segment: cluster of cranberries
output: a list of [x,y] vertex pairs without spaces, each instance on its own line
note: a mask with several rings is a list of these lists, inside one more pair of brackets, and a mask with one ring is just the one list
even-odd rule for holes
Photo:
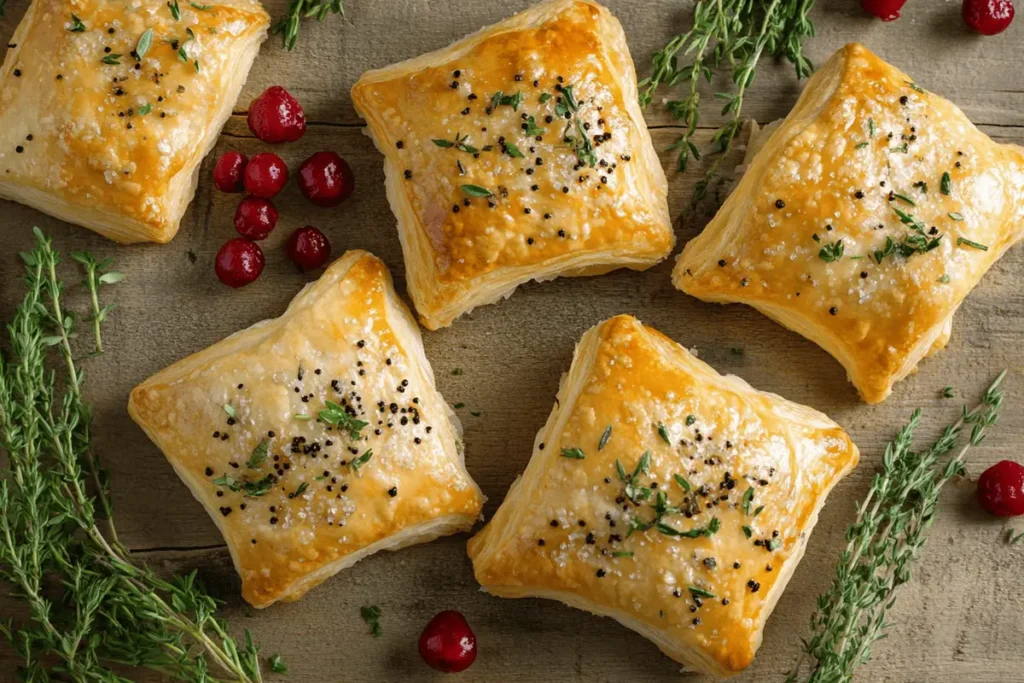
[[[277,225],[278,213],[271,199],[281,191],[289,180],[289,169],[280,157],[270,152],[259,153],[248,159],[240,152],[228,151],[219,158],[214,169],[214,185],[223,192],[248,194],[240,202],[234,218],[235,229],[242,236],[230,240],[219,250],[215,262],[215,270],[220,281],[232,287],[241,287],[257,279],[264,268],[264,254],[257,242],[268,237]],[[297,141],[305,133],[305,114],[297,100],[282,87],[272,86],[251,103],[248,118],[249,129],[262,141],[271,144]],[[314,204],[325,207],[337,206],[351,194],[354,188],[354,176],[347,162],[334,152],[324,151],[312,155],[301,164],[298,175],[299,190]],[[326,236],[315,227],[305,226],[295,230],[286,242],[288,257],[303,269],[314,269],[326,264],[332,250]]]
[[[994,35],[1002,32],[1010,25],[1014,16],[1014,7],[1011,0],[962,0],[962,16],[965,23],[971,28],[984,35]],[[861,5],[865,11],[886,21],[894,21],[900,17],[900,12],[907,0],[861,0]]]

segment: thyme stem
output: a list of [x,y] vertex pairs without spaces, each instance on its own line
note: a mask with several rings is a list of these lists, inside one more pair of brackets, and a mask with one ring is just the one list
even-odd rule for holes
[[[963,408],[960,418],[944,429],[936,441],[922,451],[913,451],[913,437],[921,416],[920,409],[914,411],[909,421],[886,448],[883,460],[883,471],[875,475],[868,494],[859,506],[856,520],[847,530],[847,545],[841,555],[831,587],[818,598],[818,608],[811,620],[811,637],[804,641],[804,649],[787,678],[787,683],[840,683],[850,680],[856,667],[870,660],[872,645],[885,636],[887,611],[894,604],[895,590],[910,579],[910,566],[925,544],[928,530],[934,521],[941,489],[954,477],[965,472],[964,461],[970,448],[981,444],[988,428],[996,423],[1003,401],[1001,386],[1005,371],[993,381],[974,409]],[[966,443],[960,444],[964,431],[971,426]],[[955,451],[954,455],[942,462],[943,457]]]

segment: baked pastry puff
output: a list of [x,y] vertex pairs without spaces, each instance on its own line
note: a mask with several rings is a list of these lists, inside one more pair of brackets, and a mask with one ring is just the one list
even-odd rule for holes
[[457,421],[436,388],[415,321],[395,293],[386,266],[367,252],[350,251],[298,294],[282,317],[256,324],[155,374],[132,391],[127,409],[161,451],[220,528],[241,579],[243,597],[255,607],[294,600],[335,573],[380,550],[393,550],[471,528],[480,514],[483,496],[465,469]]
[[635,71],[620,23],[601,5],[581,0],[553,0],[538,5],[435,52],[362,75],[351,91],[353,102],[385,160],[387,196],[397,218],[410,294],[423,324],[430,329],[442,328],[472,308],[508,297],[522,282],[566,276],[597,275],[620,267],[643,270],[665,258],[675,245],[667,204],[667,183],[638,105]]
[[531,461],[487,526],[469,541],[468,551],[483,590],[502,597],[546,597],[616,620],[654,642],[664,653],[694,670],[723,677],[748,667],[761,641],[764,625],[802,556],[828,492],[858,461],[858,450],[844,431],[820,412],[756,390],[739,378],[720,375],[668,338],[628,316],[615,317],[592,328],[581,339],[550,416],[537,437]]
[[977,129],[956,105],[916,85],[909,76],[884,62],[861,45],[851,44],[838,51],[809,81],[795,108],[757,151],[739,183],[707,228],[686,246],[672,274],[676,287],[707,302],[743,302],[820,345],[841,363],[865,402],[877,403],[889,396],[893,384],[915,370],[920,360],[946,346],[956,309],[993,263],[1024,234],[1024,148],[998,144]]
[[199,164],[215,144],[238,96],[269,25],[269,17],[257,0],[224,0],[203,4],[176,0],[132,3],[121,0],[33,0],[14,34],[0,73],[0,198],[15,200],[68,222],[86,227],[119,242],[167,242],[174,236],[196,188]]

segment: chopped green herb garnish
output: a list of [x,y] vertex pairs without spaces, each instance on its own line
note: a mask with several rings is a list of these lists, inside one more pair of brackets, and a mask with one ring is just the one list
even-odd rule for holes
[[378,606],[371,605],[360,607],[360,615],[364,622],[370,627],[372,636],[378,639],[382,634],[382,628],[379,621],[382,612]]
[[454,404],[453,408],[454,407],[456,409],[461,409],[465,407],[465,404],[461,402]]
[[493,196],[491,192],[487,189],[476,185],[468,184],[464,184],[459,187],[464,193],[472,197],[477,197],[484,198]]
[[524,133],[529,136],[537,136],[542,135],[545,131],[545,129],[536,125],[534,116],[529,116],[525,124]]
[[175,22],[176,21],[180,20],[181,16],[180,12],[180,8],[178,0],[171,0],[166,3]]
[[275,673],[282,674],[287,673],[288,669],[287,665],[280,654],[273,654],[268,660],[272,672]]
[[742,501],[742,508],[745,515],[750,515],[750,509],[754,494],[754,488],[751,486],[746,489],[746,490],[743,496]]
[[948,284],[950,281],[950,276],[947,274],[943,274],[936,280],[940,283],[944,284]]
[[72,13],[71,16],[71,26],[67,29],[71,32],[79,33],[85,31],[86,27],[79,17]]
[[505,95],[502,91],[498,91],[491,97],[491,109],[497,109],[500,105],[511,106],[516,112],[522,103],[524,98],[522,92],[518,91],[513,95]]
[[708,525],[704,527],[697,527],[684,531],[680,531],[662,522],[657,522],[654,527],[661,533],[668,536],[690,538],[709,537],[715,534],[720,528],[720,523],[717,517],[714,517]]
[[691,484],[683,476],[679,474],[675,474],[674,479],[680,486],[684,491],[688,492],[692,490]]
[[701,598],[712,599],[716,598],[716,595],[704,589],[695,586],[689,585],[688,589],[693,596]]
[[662,440],[667,444],[671,445],[671,440],[668,433],[667,429],[664,424],[659,422],[657,427],[657,431]]
[[463,370],[460,368],[456,368],[452,370],[452,375],[456,376],[460,376],[463,374]]
[[288,497],[291,499],[298,497],[307,490],[308,486],[308,482],[302,482],[298,487],[293,493],[288,494]]
[[761,505],[756,508],[753,513],[752,517],[756,518],[765,508],[765,506]]
[[612,433],[612,427],[610,424],[603,432],[598,444],[598,452],[604,449],[611,437]]
[[267,459],[269,447],[269,442],[266,440],[262,440],[253,450],[246,464],[248,468],[253,469],[257,468]]
[[917,92],[921,93],[925,93],[925,90],[921,88],[916,84],[908,81],[906,82],[909,87]]
[[988,251],[989,247],[986,245],[978,243],[963,237],[958,237],[957,244],[967,246],[983,251]]
[[152,110],[153,106],[152,103],[147,103],[138,109],[137,112],[140,116],[144,116],[149,114]]
[[612,553],[612,557],[621,558],[628,558],[633,557],[634,553],[631,551],[616,551]]
[[827,244],[820,249],[819,254],[820,258],[827,263],[833,262],[839,259],[843,256],[844,250],[843,240],[841,239],[833,243]]
[[691,414],[689,415],[688,415],[685,421],[685,425],[689,426],[693,425],[696,421],[696,419],[695,415]]
[[299,414],[297,413],[292,415],[293,419],[304,421],[312,420],[312,416],[305,414]]
[[955,221],[963,221],[964,219],[963,215],[957,212],[951,212],[947,214],[949,218]]
[[869,118],[868,121],[869,136],[873,138],[875,134],[876,128],[873,118]]
[[135,49],[136,58],[140,61],[143,59],[150,49],[152,43],[154,32],[152,28],[149,28],[141,35],[139,40]]
[[765,546],[769,551],[773,551],[779,549],[782,545],[781,539],[773,538],[769,539],[767,545]]
[[950,399],[954,397],[953,387],[947,386],[942,389],[941,394],[942,398]]
[[906,196],[902,194],[893,192],[894,198],[898,199],[912,206],[916,206],[916,204],[913,200]]
[[337,426],[342,431],[347,431],[351,439],[356,439],[360,438],[360,433],[362,429],[368,426],[368,422],[360,420],[349,414],[342,406],[330,401],[325,401],[326,408],[318,412],[319,419],[326,423]]
[[940,192],[945,195],[951,195],[951,175],[947,172],[943,172],[940,183]]
[[482,412],[480,411],[470,411],[470,414],[475,417],[480,417],[482,414]]
[[504,150],[510,157],[515,158],[524,158],[524,156],[515,144],[506,142],[504,145]]
[[212,7],[211,5],[207,5],[194,2],[190,2],[190,6],[197,10],[204,11],[211,9]]
[[120,63],[119,59],[123,55],[119,54],[109,54],[105,56],[101,60],[104,64],[113,65],[119,65]]
[[454,143],[448,140],[440,139],[432,139],[432,141],[436,146],[444,148],[450,148],[454,146]]
[[866,141],[865,141],[858,143],[855,148],[859,150],[860,149],[867,147],[870,143]]
[[549,93],[546,92],[541,94],[539,99],[540,103],[544,103],[548,101],[548,100],[553,96]]
[[744,534],[748,539],[752,537],[753,533],[751,527],[745,525],[741,527]]
[[1015,545],[1023,539],[1024,539],[1024,531],[1023,531],[1015,535],[1014,529],[1009,529],[1007,535],[1007,543],[1012,546]]
[[585,459],[585,454],[581,449],[577,448],[563,448],[561,451],[561,456],[572,459]]
[[359,473],[358,472],[360,468],[368,463],[373,456],[372,450],[368,450],[358,457],[350,461],[349,465],[353,472]]
[[224,412],[231,418],[236,418],[237,416],[235,410],[231,404],[224,404],[223,407]]

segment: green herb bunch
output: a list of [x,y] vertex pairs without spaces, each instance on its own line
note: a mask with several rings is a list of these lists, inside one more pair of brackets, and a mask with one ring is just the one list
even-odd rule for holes
[[[165,580],[133,562],[113,528],[108,481],[91,448],[91,413],[82,393],[85,376],[73,347],[79,332],[78,317],[65,306],[64,287],[57,273],[59,258],[48,239],[36,228],[37,247],[21,256],[25,264],[27,293],[8,327],[9,351],[0,355],[0,451],[8,460],[0,472],[0,578],[25,605],[27,618],[0,622],[0,633],[8,639],[21,661],[17,674],[28,683],[56,680],[129,682],[114,671],[120,666],[149,668],[175,680],[206,682],[226,680],[254,683],[261,681],[258,649],[247,632],[242,645],[229,635],[226,624],[216,617],[217,603],[197,582],[195,572]],[[100,328],[112,307],[100,305],[100,286],[120,281],[121,276],[85,253],[71,255],[83,267],[90,302],[94,352],[101,352]],[[51,355],[58,357],[53,370],[48,362]]]
[[[886,620],[887,611],[894,603],[896,590],[911,579],[910,568],[925,543],[927,531],[934,521],[940,492],[950,479],[965,472],[964,461],[969,448],[980,445],[988,430],[997,420],[1004,398],[999,386],[1005,374],[1004,370],[985,392],[979,405],[969,411],[965,405],[958,420],[945,428],[935,443],[919,451],[913,450],[913,437],[921,416],[920,409],[914,411],[909,422],[886,447],[882,471],[875,475],[868,495],[858,508],[857,520],[846,530],[847,545],[840,557],[835,578],[829,590],[818,597],[817,610],[811,619],[811,636],[804,641],[804,651],[787,679],[787,683],[839,683],[851,680],[855,668],[871,659],[871,646],[884,636],[890,625]],[[969,425],[969,436],[961,446],[962,436]]]
[[[761,59],[766,56],[786,59],[794,65],[798,79],[809,76],[814,67],[801,51],[804,39],[814,35],[814,27],[808,17],[815,0],[698,0],[695,6],[693,26],[688,32],[674,36],[652,59],[652,75],[639,83],[641,106],[648,107],[660,86],[672,87],[686,82],[687,88],[684,98],[665,102],[670,114],[685,125],[686,130],[669,149],[678,149],[678,170],[685,171],[691,156],[699,162],[702,154],[693,139],[700,119],[699,106],[701,100],[700,81],[712,82],[715,69],[728,69],[734,90],[728,93],[718,92],[714,96],[725,101],[721,114],[730,118],[715,132],[712,143],[714,151],[719,154],[695,189],[694,202],[703,199],[722,159],[729,150],[741,127],[741,112],[745,93],[752,83]],[[687,58],[687,63],[680,64],[680,58]]]
[[290,0],[287,16],[275,23],[271,30],[272,34],[282,34],[283,45],[289,51],[293,50],[296,44],[301,21],[306,18],[315,18],[322,23],[331,14],[344,15],[343,0]]

